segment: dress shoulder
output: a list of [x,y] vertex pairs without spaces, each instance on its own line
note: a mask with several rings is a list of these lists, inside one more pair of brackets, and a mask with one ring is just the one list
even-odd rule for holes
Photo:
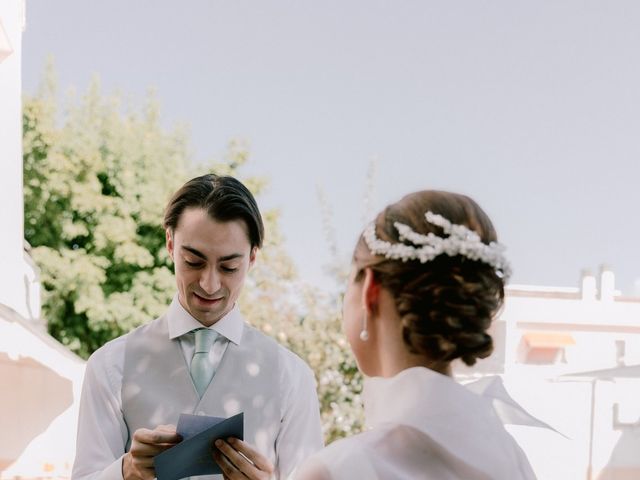
[[[462,478],[466,480],[487,480],[491,478],[503,478],[489,475],[477,466],[464,461],[452,452],[445,449],[438,442],[411,426],[399,424],[389,424],[333,443],[310,458],[304,467],[313,467],[327,472],[327,480],[458,480]],[[303,476],[298,480],[315,480],[314,476],[307,478]],[[515,474],[509,478],[524,478]]]
[[[379,478],[370,460],[371,451],[367,446],[371,432],[367,432],[335,441],[309,458],[305,465],[305,469],[317,472],[323,472],[326,476],[326,480],[378,480]],[[300,477],[300,480],[316,480],[312,477]]]

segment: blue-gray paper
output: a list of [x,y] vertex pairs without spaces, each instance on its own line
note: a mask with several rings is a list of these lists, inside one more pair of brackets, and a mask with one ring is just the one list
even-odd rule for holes
[[227,419],[213,417],[181,414],[177,426],[177,431],[183,438],[182,442],[158,455],[154,459],[155,474],[158,480],[177,480],[190,476],[220,474],[221,470],[212,458],[213,445],[216,440],[231,437],[243,439],[243,412]]

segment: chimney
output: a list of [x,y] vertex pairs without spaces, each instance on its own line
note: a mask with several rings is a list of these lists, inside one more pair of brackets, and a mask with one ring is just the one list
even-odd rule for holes
[[592,271],[588,269],[584,269],[581,273],[581,299],[584,300],[592,301],[596,299],[597,291],[596,283],[596,279]]
[[600,293],[599,297],[600,301],[607,302],[613,301],[615,293],[615,281],[614,274],[611,270],[607,265],[602,265],[600,269]]

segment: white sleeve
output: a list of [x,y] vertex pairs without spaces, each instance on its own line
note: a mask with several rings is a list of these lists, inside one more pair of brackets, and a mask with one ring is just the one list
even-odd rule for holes
[[280,356],[281,372],[280,381],[281,409],[281,424],[275,447],[277,457],[276,468],[276,478],[284,480],[307,458],[323,447],[323,442],[319,406],[316,390],[316,382],[312,371],[301,359],[282,347]]
[[87,364],[80,403],[76,455],[72,473],[72,480],[122,480],[122,461],[128,437],[128,431],[122,414],[121,399],[122,374],[124,359],[124,339],[121,337],[105,345],[91,356]]

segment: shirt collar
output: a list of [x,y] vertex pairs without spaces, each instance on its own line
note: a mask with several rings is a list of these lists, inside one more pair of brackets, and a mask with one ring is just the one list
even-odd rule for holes
[[[180,303],[177,295],[175,295],[166,314],[168,319],[169,338],[174,339],[203,326],[200,322],[187,312]],[[237,345],[241,342],[244,326],[244,320],[236,304],[227,314],[210,327],[218,333],[232,342]]]
[[[393,377],[388,378],[376,377],[365,378],[363,392],[363,399],[366,421],[369,426],[377,426],[389,422],[405,423],[440,415],[458,409],[461,403],[475,405],[478,399],[478,395],[472,393],[449,377],[423,367],[413,367],[402,371]],[[402,402],[402,408],[392,408],[388,406]],[[420,410],[420,416],[414,416]],[[403,392],[399,397],[398,392]]]

